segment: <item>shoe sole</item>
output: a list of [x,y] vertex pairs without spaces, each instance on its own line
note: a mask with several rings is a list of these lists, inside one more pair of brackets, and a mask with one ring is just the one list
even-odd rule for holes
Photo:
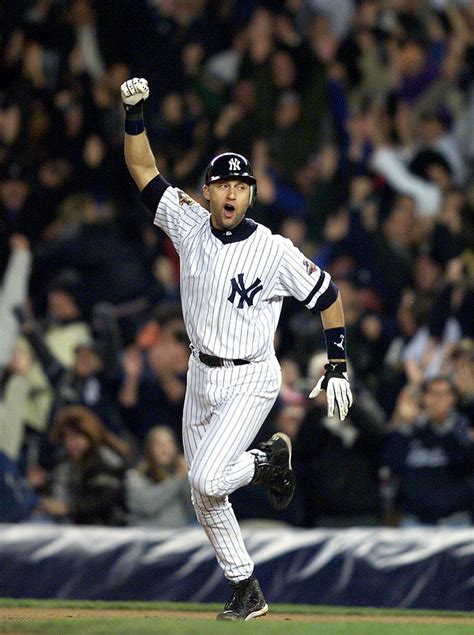
[[249,621],[255,619],[264,615],[268,612],[268,606],[266,603],[262,608],[257,611],[254,611],[247,616],[244,620],[242,620],[235,616],[235,614],[230,613],[227,615],[224,613],[218,614],[216,620],[232,621]]
[[290,438],[287,434],[282,432],[278,432],[278,433],[273,434],[272,439],[277,438],[279,438],[284,441],[287,446],[289,455],[288,462],[288,469],[292,470],[292,465],[291,461],[292,457],[292,443]]
[[275,510],[280,512],[285,510],[287,508],[293,497],[295,488],[295,481],[293,472],[291,458],[292,460],[292,443],[290,438],[287,434],[282,432],[278,432],[273,435],[272,438],[273,439],[277,438],[282,440],[286,444],[288,451],[288,465],[285,473],[291,472],[292,476],[293,484],[293,490],[291,494],[286,502],[282,504],[275,501],[272,497],[271,491],[271,487],[269,487],[269,494],[270,502],[272,506]]
[[250,615],[246,617],[244,621],[248,621],[262,616],[266,614],[268,611],[268,606],[266,603],[259,611],[255,611],[250,614]]

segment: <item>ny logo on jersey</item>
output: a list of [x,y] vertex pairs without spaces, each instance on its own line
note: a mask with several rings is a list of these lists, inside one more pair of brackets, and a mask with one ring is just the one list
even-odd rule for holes
[[240,160],[236,158],[231,158],[229,161],[229,170],[232,171],[240,171]]
[[236,278],[231,278],[232,292],[228,299],[232,304],[237,294],[239,294],[240,298],[237,308],[242,309],[246,301],[249,307],[253,305],[253,299],[257,293],[263,289],[260,278],[257,278],[247,289],[243,279],[244,273],[239,273],[236,280]]

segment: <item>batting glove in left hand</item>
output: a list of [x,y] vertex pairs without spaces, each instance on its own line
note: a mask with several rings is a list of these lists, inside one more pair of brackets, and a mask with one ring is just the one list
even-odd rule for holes
[[328,411],[328,417],[334,417],[335,406],[337,406],[341,421],[345,419],[352,404],[353,400],[347,373],[346,362],[330,362],[324,366],[325,371],[324,375],[320,378],[317,384],[310,394],[310,398],[316,397],[322,390],[326,391]]

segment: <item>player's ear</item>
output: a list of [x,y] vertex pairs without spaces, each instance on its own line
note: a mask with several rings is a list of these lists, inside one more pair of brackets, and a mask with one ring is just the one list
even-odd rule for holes
[[204,184],[202,187],[202,190],[204,198],[208,201],[210,200],[209,192],[209,188],[208,185]]

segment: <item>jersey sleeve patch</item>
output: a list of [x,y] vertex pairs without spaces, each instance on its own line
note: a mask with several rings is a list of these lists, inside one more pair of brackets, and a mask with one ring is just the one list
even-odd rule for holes
[[305,267],[307,274],[310,275],[317,271],[317,267],[314,263],[307,259],[303,259],[303,264]]
[[178,196],[178,202],[180,206],[186,205],[191,206],[199,205],[198,204],[198,203],[188,195],[184,192],[181,190],[177,189],[176,191]]

